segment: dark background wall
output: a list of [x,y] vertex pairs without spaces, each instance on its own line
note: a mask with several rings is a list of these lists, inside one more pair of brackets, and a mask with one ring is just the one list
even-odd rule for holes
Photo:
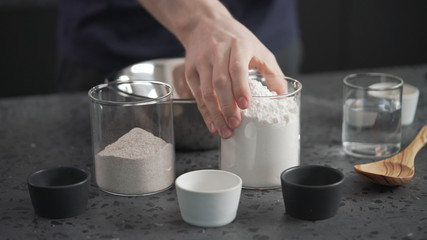
[[427,63],[427,1],[421,0],[328,0],[321,1],[311,0],[299,0],[299,6],[301,31],[305,50],[305,55],[302,72],[309,72],[389,66]]
[[54,91],[54,80],[56,57],[56,20],[57,16],[55,3],[46,3],[38,5],[27,3],[22,6],[17,4],[4,6],[0,5],[0,85],[0,97],[20,95],[37,94],[50,93]]
[[[304,46],[304,59],[301,73],[308,73],[339,70],[415,64],[427,63],[427,0],[299,0],[300,27]],[[40,0],[36,1],[22,0],[7,0],[0,4],[0,70],[1,76],[0,97],[50,93],[54,92],[54,81],[56,61],[56,20],[57,16],[55,0]]]

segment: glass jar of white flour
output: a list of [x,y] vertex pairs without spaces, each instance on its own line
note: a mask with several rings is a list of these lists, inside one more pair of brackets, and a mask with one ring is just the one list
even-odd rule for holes
[[233,136],[228,139],[221,139],[220,152],[220,169],[232,172],[236,174],[242,178],[244,188],[255,189],[270,189],[280,187],[280,174],[286,169],[300,164],[300,99],[302,84],[296,80],[286,77],[282,80],[285,84],[281,85],[285,90],[285,94],[277,94],[273,91],[270,91],[266,80],[261,74],[249,74],[249,84],[252,96],[252,101],[250,107],[242,111],[242,122],[240,126],[234,130]]

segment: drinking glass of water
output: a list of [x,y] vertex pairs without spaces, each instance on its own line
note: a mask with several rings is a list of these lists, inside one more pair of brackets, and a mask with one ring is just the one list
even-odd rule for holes
[[344,152],[350,155],[358,157],[387,157],[399,152],[401,145],[401,107],[403,80],[399,77],[393,75],[381,73],[361,73],[348,75],[344,78],[343,97],[343,112],[342,141]]

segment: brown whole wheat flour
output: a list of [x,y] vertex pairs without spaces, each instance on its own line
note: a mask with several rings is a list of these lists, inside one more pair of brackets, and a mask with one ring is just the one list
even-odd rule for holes
[[99,187],[103,190],[114,194],[131,195],[140,195],[157,192],[165,189],[172,185],[174,178],[174,148],[172,144],[166,142],[162,139],[140,128],[134,128],[115,142],[105,147],[105,149],[98,153],[95,157],[96,180]]

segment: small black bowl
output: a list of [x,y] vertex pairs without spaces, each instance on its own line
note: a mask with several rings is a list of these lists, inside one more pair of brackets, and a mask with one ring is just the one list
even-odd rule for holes
[[286,209],[286,213],[296,218],[307,220],[320,220],[329,218],[333,216],[337,213],[339,203],[341,199],[342,187],[344,180],[344,176],[342,172],[333,168],[322,166],[311,165],[307,166],[299,166],[290,168],[286,170],[281,174],[282,192]]
[[76,216],[84,212],[87,206],[90,178],[90,173],[82,169],[71,167],[58,167],[48,169],[40,170],[30,175],[27,180],[28,188],[34,209],[37,215],[47,218],[57,219],[58,218],[66,218]]

